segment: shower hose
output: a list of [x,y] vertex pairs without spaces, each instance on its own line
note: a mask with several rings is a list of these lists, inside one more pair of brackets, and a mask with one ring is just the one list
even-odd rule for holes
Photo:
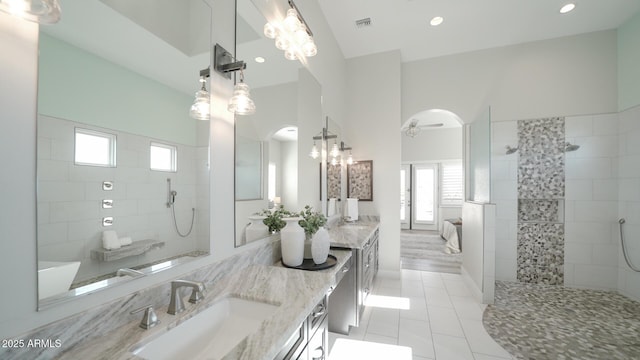
[[171,203],[172,212],[173,216],[173,220],[175,229],[178,235],[183,238],[189,236],[193,229],[194,222],[195,216],[195,208],[192,208],[192,217],[190,227],[187,233],[186,234],[182,234],[179,229],[177,223],[175,212],[175,204]]
[[640,272],[640,269],[636,268],[632,263],[629,257],[626,249],[623,231],[623,224],[627,221],[623,218],[622,217],[619,221],[620,235],[622,247],[624,257],[627,264],[632,270],[636,272]]

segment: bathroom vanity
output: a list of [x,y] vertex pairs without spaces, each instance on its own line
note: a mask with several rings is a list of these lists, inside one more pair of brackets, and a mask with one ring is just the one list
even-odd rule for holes
[[352,252],[351,262],[353,266],[341,273],[344,277],[334,290],[329,299],[329,331],[348,335],[350,326],[359,326],[367,297],[371,292],[374,280],[379,268],[378,253],[379,226],[377,222],[355,224],[345,224],[330,231],[332,249],[346,249]]

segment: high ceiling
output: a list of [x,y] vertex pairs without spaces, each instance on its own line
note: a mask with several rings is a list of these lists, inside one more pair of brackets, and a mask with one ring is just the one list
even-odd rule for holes
[[[401,53],[403,62],[412,61],[471,51],[616,28],[640,10],[640,0],[573,0],[577,8],[566,14],[560,14],[559,9],[572,0],[318,0],[327,20],[346,58],[350,58],[398,49]],[[371,26],[359,28],[355,25],[355,20],[371,18]],[[435,28],[429,25],[430,20],[436,16],[444,17],[444,22]]]

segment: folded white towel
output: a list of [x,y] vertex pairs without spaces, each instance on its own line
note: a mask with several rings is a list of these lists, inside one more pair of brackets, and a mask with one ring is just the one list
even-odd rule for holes
[[337,199],[335,198],[330,198],[328,203],[327,216],[329,217],[335,214],[336,214],[336,203]]
[[356,198],[347,198],[346,207],[346,211],[345,216],[347,217],[348,221],[357,221],[359,217],[358,208],[358,199]]
[[121,245],[120,241],[116,232],[112,230],[107,230],[109,231],[103,231],[102,238],[103,243],[103,247],[107,250],[118,249],[122,246]]
[[132,238],[130,237],[123,237],[119,239],[120,245],[123,246],[131,245],[132,243]]

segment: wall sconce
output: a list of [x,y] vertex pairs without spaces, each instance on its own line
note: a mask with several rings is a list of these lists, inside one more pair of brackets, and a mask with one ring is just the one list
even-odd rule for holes
[[317,55],[317,47],[314,41],[312,33],[308,25],[300,13],[293,0],[287,0],[290,7],[287,12],[285,19],[280,22],[270,22],[265,25],[263,31],[265,36],[271,39],[275,39],[275,44],[278,49],[283,50],[286,58],[290,60],[302,59],[307,57],[311,57]]
[[[317,150],[316,144],[316,140],[320,140],[322,141],[330,139],[337,139],[337,135],[333,134],[330,133],[327,129],[328,128],[323,128],[321,132],[317,135],[313,137],[314,143],[314,144],[310,153],[309,156],[313,158],[313,159],[317,159],[319,155],[318,148]],[[336,145],[334,141],[334,145],[337,146],[337,143]]]
[[247,115],[255,113],[256,108],[254,103],[250,96],[250,88],[244,81],[244,77],[243,70],[246,69],[246,63],[243,61],[234,61],[235,59],[231,54],[218,44],[216,44],[214,48],[214,69],[230,80],[232,72],[240,71],[240,81],[236,83],[232,97],[229,102],[228,109],[231,112],[237,115]]
[[23,19],[41,24],[55,24],[61,19],[61,9],[58,0],[0,0],[0,10],[11,15],[19,17]]
[[346,162],[348,165],[352,165],[354,162],[352,154],[352,148],[350,147],[346,147],[344,142],[341,142],[340,149],[341,152],[347,151],[348,149],[349,153]]
[[189,113],[190,117],[199,120],[210,120],[210,97],[209,93],[206,88],[206,78],[210,76],[210,72],[209,68],[205,68],[207,69],[200,70],[200,81],[202,84],[202,88],[195,93],[195,98],[194,102],[191,107]]

